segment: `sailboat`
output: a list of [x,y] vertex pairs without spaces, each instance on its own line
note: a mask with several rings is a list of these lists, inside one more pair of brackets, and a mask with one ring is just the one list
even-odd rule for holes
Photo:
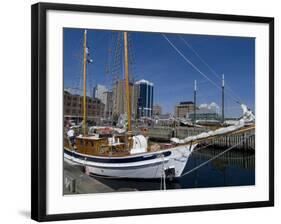
[[245,119],[252,119],[252,115],[245,109],[244,116],[236,125],[212,131],[195,136],[191,136],[185,139],[181,139],[173,138],[169,144],[151,144],[144,135],[132,135],[130,94],[129,81],[128,56],[128,33],[123,31],[124,47],[124,57],[126,98],[127,124],[127,128],[125,133],[116,133],[108,137],[97,136],[88,134],[87,122],[86,89],[86,79],[87,51],[87,32],[85,29],[84,36],[84,67],[83,71],[84,75],[83,126],[83,134],[76,137],[74,146],[66,135],[64,139],[64,158],[68,161],[81,165],[85,167],[85,172],[90,175],[95,175],[104,176],[112,178],[142,178],[146,179],[159,178],[180,178],[191,154],[200,141],[231,133],[236,133],[245,129]]

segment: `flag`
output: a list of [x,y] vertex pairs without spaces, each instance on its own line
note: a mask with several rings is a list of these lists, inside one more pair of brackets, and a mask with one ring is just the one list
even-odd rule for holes
[[90,57],[90,53],[89,49],[90,49],[87,45],[86,49],[87,59],[87,63],[93,63],[93,61]]
[[87,61],[89,63],[93,63],[93,59],[88,58]]

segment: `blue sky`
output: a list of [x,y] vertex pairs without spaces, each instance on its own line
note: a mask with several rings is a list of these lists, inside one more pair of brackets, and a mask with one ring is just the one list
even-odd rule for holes
[[[241,112],[239,105],[234,102],[233,98],[238,98],[248,105],[255,112],[255,38],[236,37],[177,34],[165,34],[166,36],[181,53],[214,82],[219,86],[221,82],[218,76],[225,75],[226,88],[225,103],[225,112],[226,116],[239,116]],[[129,32],[129,36],[132,43],[133,54],[135,58],[131,74],[135,80],[145,79],[154,83],[154,103],[162,106],[164,112],[174,112],[174,106],[181,101],[186,101],[193,100],[193,85],[195,78],[198,83],[197,103],[200,104],[215,102],[220,106],[221,102],[221,91],[216,87],[184,60],[181,56],[160,33]],[[110,88],[114,77],[110,74],[106,73],[106,67],[109,61],[113,62],[113,50],[109,53],[109,48],[113,49],[117,44],[117,32],[97,30],[88,30],[87,37],[87,43],[93,63],[88,65],[87,86],[89,96],[91,93],[92,87],[96,84],[102,84]],[[84,30],[80,29],[64,28],[64,88],[82,88],[82,76],[83,34]],[[216,72],[215,76],[205,63],[206,63]],[[204,62],[198,58],[196,54],[200,55]],[[187,46],[192,46],[192,50]],[[124,77],[121,73],[119,77]]]

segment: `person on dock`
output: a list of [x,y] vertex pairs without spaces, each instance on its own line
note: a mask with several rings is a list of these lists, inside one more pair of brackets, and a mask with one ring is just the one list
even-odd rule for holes
[[75,132],[73,128],[74,127],[70,127],[70,128],[67,133],[67,135],[71,144],[71,146],[75,149],[76,148],[75,145]]

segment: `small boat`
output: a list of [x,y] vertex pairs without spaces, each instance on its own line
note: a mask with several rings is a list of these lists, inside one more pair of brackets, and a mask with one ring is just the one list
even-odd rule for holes
[[[233,126],[220,129],[182,139],[173,138],[170,143],[163,144],[157,143],[149,143],[148,138],[143,135],[133,135],[131,124],[131,105],[127,102],[127,129],[119,131],[112,128],[101,128],[95,127],[89,132],[87,127],[86,96],[86,74],[87,52],[86,42],[87,32],[85,29],[84,36],[84,80],[83,123],[83,134],[76,137],[75,144],[71,141],[65,133],[64,140],[64,158],[69,161],[76,163],[85,167],[86,174],[104,176],[112,178],[171,178],[180,178],[191,154],[199,142],[205,139],[212,138],[224,134],[233,133],[244,128],[244,118]],[[128,63],[127,32],[123,32],[124,41],[125,69],[126,99],[130,103],[129,77],[128,70]],[[97,133],[98,131],[102,132],[109,131],[104,134]]]

